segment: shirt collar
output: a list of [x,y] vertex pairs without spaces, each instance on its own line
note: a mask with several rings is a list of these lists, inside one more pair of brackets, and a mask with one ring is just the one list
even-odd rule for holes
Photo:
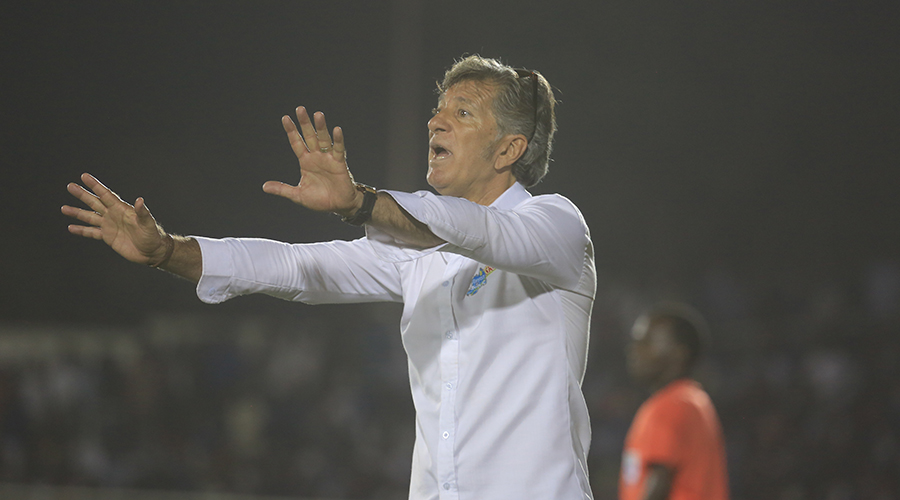
[[516,182],[488,206],[493,208],[504,209],[511,209],[515,207],[532,196],[521,183]]

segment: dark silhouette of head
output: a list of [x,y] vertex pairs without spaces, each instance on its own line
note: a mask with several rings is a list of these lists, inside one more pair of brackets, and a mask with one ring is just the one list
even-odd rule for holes
[[702,317],[695,309],[680,303],[667,302],[657,304],[644,313],[635,321],[631,334],[632,340],[629,347],[628,356],[629,374],[639,382],[658,388],[678,378],[689,377],[693,372],[708,342],[708,329]]

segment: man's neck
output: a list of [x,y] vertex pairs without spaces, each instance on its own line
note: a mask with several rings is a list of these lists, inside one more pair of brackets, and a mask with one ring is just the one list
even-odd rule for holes
[[678,371],[664,374],[658,378],[652,383],[650,385],[651,392],[655,393],[677,380],[681,379],[690,378],[690,374],[680,370]]
[[510,176],[508,179],[500,179],[478,193],[474,193],[471,195],[464,196],[465,199],[484,206],[489,206],[511,187],[515,184],[516,180],[515,178]]

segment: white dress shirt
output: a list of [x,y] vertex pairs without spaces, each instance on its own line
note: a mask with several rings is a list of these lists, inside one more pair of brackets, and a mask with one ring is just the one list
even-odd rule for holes
[[387,192],[410,214],[447,243],[427,250],[414,249],[369,226],[365,239],[294,245],[261,239],[199,239],[203,258],[203,273],[196,291],[203,302],[217,303],[239,295],[261,293],[310,304],[385,301],[402,302],[401,335],[407,353],[411,391],[416,411],[416,430],[409,498],[416,500],[559,500],[592,499],[586,464],[590,438],[589,416],[580,387],[586,364],[590,317],[596,286],[593,250],[587,225],[575,205],[559,195],[532,196],[517,183],[487,208],[460,198],[438,196],[426,191],[414,193]]

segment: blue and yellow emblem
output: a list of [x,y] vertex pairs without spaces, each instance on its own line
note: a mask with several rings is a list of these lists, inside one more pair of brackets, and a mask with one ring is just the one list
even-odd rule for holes
[[495,269],[489,266],[481,267],[472,279],[472,282],[467,292],[466,291],[466,296],[471,296],[477,293],[481,287],[485,285],[487,281],[487,276],[491,274]]

